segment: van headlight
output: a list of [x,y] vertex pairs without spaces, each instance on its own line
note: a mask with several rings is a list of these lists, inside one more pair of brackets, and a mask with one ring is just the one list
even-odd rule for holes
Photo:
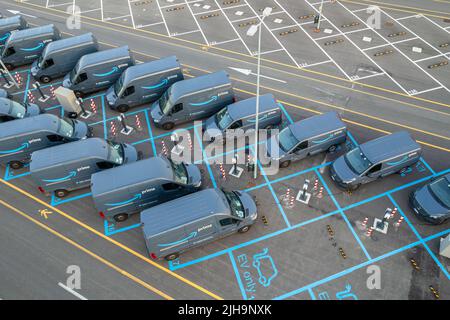
[[202,181],[200,180],[198,183],[194,184],[194,187],[197,188],[198,188],[202,185]]
[[251,215],[250,216],[251,220],[253,220],[253,221],[257,219],[257,212],[256,212]]
[[160,119],[153,119],[154,123],[159,123],[160,121]]

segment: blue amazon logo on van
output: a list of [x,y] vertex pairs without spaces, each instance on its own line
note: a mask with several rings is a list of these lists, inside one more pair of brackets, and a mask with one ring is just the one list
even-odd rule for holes
[[41,42],[36,46],[31,48],[21,48],[20,50],[28,52],[36,51],[44,48],[44,44],[45,43]]
[[30,144],[27,142],[25,143],[24,143],[19,147],[15,149],[10,150],[6,150],[0,151],[0,154],[10,154],[20,152],[27,148],[29,148]]
[[387,162],[387,165],[393,166],[401,164],[407,161],[409,158],[406,154],[401,160],[393,162]]
[[142,195],[140,194],[136,194],[134,197],[128,200],[120,202],[114,203],[107,203],[104,205],[109,206],[119,206],[129,204],[135,201],[142,198]]
[[312,143],[317,144],[323,143],[330,140],[333,136],[333,134],[330,134],[329,136],[323,139],[319,140],[315,140],[311,141]]
[[169,243],[162,244],[158,244],[159,247],[168,247],[180,244],[185,242],[191,239],[196,237],[198,233],[199,232],[195,231],[188,236],[187,237],[177,241]]
[[208,100],[203,102],[195,103],[190,103],[190,105],[195,106],[203,106],[211,103],[218,100],[218,97],[216,96],[212,96],[214,97],[210,97],[212,98]]
[[11,34],[12,33],[8,32],[6,33],[2,36],[0,37],[0,41],[6,41],[9,37]]
[[114,67],[109,71],[104,73],[96,74],[94,73],[93,75],[97,77],[103,77],[111,75],[119,71],[119,68],[115,66],[116,67]]
[[50,183],[65,181],[70,179],[76,176],[77,174],[77,172],[75,171],[71,171],[67,176],[59,178],[53,179],[42,179],[42,181]]
[[155,85],[151,86],[142,86],[141,88],[150,90],[160,88],[167,85],[168,83],[168,79],[163,79],[161,82]]

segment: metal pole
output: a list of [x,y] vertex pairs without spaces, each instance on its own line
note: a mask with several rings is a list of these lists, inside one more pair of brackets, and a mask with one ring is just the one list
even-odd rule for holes
[[320,25],[322,14],[323,8],[323,4],[324,0],[321,0],[321,3],[319,13],[319,19],[317,29],[320,29]]
[[258,171],[258,146],[259,146],[258,142],[259,136],[258,137],[259,125],[259,113],[260,91],[260,86],[261,52],[262,30],[262,25],[264,18],[263,16],[259,25],[258,46],[258,51],[257,74],[257,81],[256,104],[256,108],[255,135],[255,158],[254,163],[255,161],[254,174],[254,179],[257,179]]

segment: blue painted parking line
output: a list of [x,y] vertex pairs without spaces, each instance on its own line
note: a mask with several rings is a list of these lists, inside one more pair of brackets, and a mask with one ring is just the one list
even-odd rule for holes
[[8,181],[13,180],[18,178],[30,175],[30,173],[29,171],[21,174],[14,175],[10,169],[9,165],[7,165],[6,168],[3,180]]
[[[94,126],[102,123],[105,122],[116,120],[117,120],[118,116],[107,118],[106,117],[106,113],[104,119],[104,120],[99,121],[89,124],[89,126]],[[144,108],[146,109],[142,109],[134,111],[127,113],[125,113],[125,116],[130,116],[144,112],[148,110],[148,108]]]
[[26,85],[24,93],[23,101],[24,105],[26,103],[28,98],[28,94],[27,94],[29,89],[30,81],[31,77],[30,72],[27,72],[27,78]]
[[153,136],[152,128],[151,127],[148,113],[148,109],[145,109],[145,118],[147,123],[148,133],[149,131],[149,136],[151,141],[153,153],[153,156],[155,156],[157,155],[157,151],[155,143]]
[[358,142],[356,140],[353,135],[352,135],[350,131],[347,131],[347,136],[348,136],[355,147],[359,146]]
[[197,128],[194,128],[194,132],[197,140],[199,144],[202,151],[203,159],[204,157],[204,162],[207,168],[209,174],[213,184],[214,189],[215,188],[217,188],[217,184],[215,179],[211,168],[209,163],[206,159],[206,155],[204,150],[202,141],[198,133],[198,132]]
[[236,277],[243,300],[247,300],[247,296],[241,279],[238,267],[237,266],[232,252],[228,252],[229,257]]
[[[257,164],[262,175],[276,203],[279,210],[282,215],[285,222],[288,228],[292,226],[291,225],[281,204],[280,203],[278,198],[272,186],[270,181],[267,176],[258,158]],[[255,157],[255,152],[251,146],[250,145],[250,150],[253,154]]]
[[52,193],[51,200],[51,205],[53,206],[57,206],[62,204],[67,203],[81,199],[92,195],[91,191],[87,193],[83,194],[73,197],[65,199],[62,199],[58,198],[53,194]]
[[[208,255],[174,266],[172,270],[176,270],[196,264],[206,260],[212,259],[216,257],[241,248],[246,247],[251,245],[274,237],[285,233],[289,231],[297,229],[309,224],[322,220],[340,213],[342,211],[346,211],[350,209],[385,196],[389,193],[394,193],[402,190],[407,188],[411,186],[423,182],[431,177],[426,177],[393,189],[387,192],[359,202],[345,207],[340,210],[336,210],[327,214],[299,223],[290,227],[279,230],[254,239]],[[436,174],[437,175],[444,175],[450,172],[450,168]]]
[[129,226],[120,228],[116,228],[116,225],[112,223],[111,224],[106,220],[104,220],[104,234],[107,236],[109,236],[124,232],[134,229],[135,229],[141,226],[141,223],[134,224]]
[[[420,240],[412,243],[405,246],[382,255],[349,268],[328,277],[322,279],[300,288],[289,292],[274,298],[274,300],[282,300],[316,287],[342,277],[362,268],[382,260],[388,258],[422,244]],[[422,240],[426,242],[430,241],[450,233],[450,229],[437,233]]]
[[286,110],[284,106],[280,103],[278,103],[279,106],[285,115],[288,120],[290,124],[293,124],[294,122],[289,114]]
[[345,214],[340,205],[333,194],[332,193],[328,185],[325,180],[317,169],[315,171],[321,182],[325,188],[332,200],[338,210],[355,238],[369,261],[371,258],[369,254],[364,245]]
[[414,226],[410,221],[409,219],[404,213],[401,208],[391,195],[389,193],[388,197],[391,201],[394,206],[397,207],[398,211],[399,212],[401,216],[403,216],[406,222],[419,240],[428,252],[432,258],[449,280],[450,280],[450,274],[438,259],[425,242]]
[[310,288],[309,287],[308,291],[312,300],[316,300],[315,294],[314,293],[312,289]]
[[430,172],[434,175],[437,173],[431,168],[431,167],[425,160],[422,156],[420,159],[420,160]]

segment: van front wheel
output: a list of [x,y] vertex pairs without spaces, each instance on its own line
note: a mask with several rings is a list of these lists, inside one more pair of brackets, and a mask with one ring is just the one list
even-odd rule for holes
[[5,65],[6,69],[10,71],[14,69],[14,66],[12,64],[8,63],[6,64]]
[[166,123],[162,125],[162,128],[165,130],[172,130],[174,127],[174,123],[168,122],[170,123]]
[[18,161],[13,161],[9,163],[10,168],[11,168],[15,170],[17,170],[23,167],[25,165],[22,162]]
[[114,218],[116,222],[122,222],[128,219],[128,215],[124,213],[120,213],[122,214],[118,214],[114,216]]
[[246,233],[248,230],[249,232],[250,226],[245,226],[241,228],[237,231],[240,233]]
[[47,76],[41,76],[40,79],[40,81],[44,83],[48,83],[52,80],[51,77]]
[[165,257],[165,260],[170,261],[177,259],[179,256],[179,254],[178,253],[174,253],[172,254],[171,254]]
[[129,110],[129,106],[127,105],[120,105],[117,107],[117,111],[121,113],[124,113],[128,111]]
[[67,196],[69,192],[67,190],[61,189],[59,189],[55,191],[55,195],[59,198],[63,198]]
[[291,161],[289,160],[281,162],[279,166],[281,167],[279,168],[286,168],[290,165]]

